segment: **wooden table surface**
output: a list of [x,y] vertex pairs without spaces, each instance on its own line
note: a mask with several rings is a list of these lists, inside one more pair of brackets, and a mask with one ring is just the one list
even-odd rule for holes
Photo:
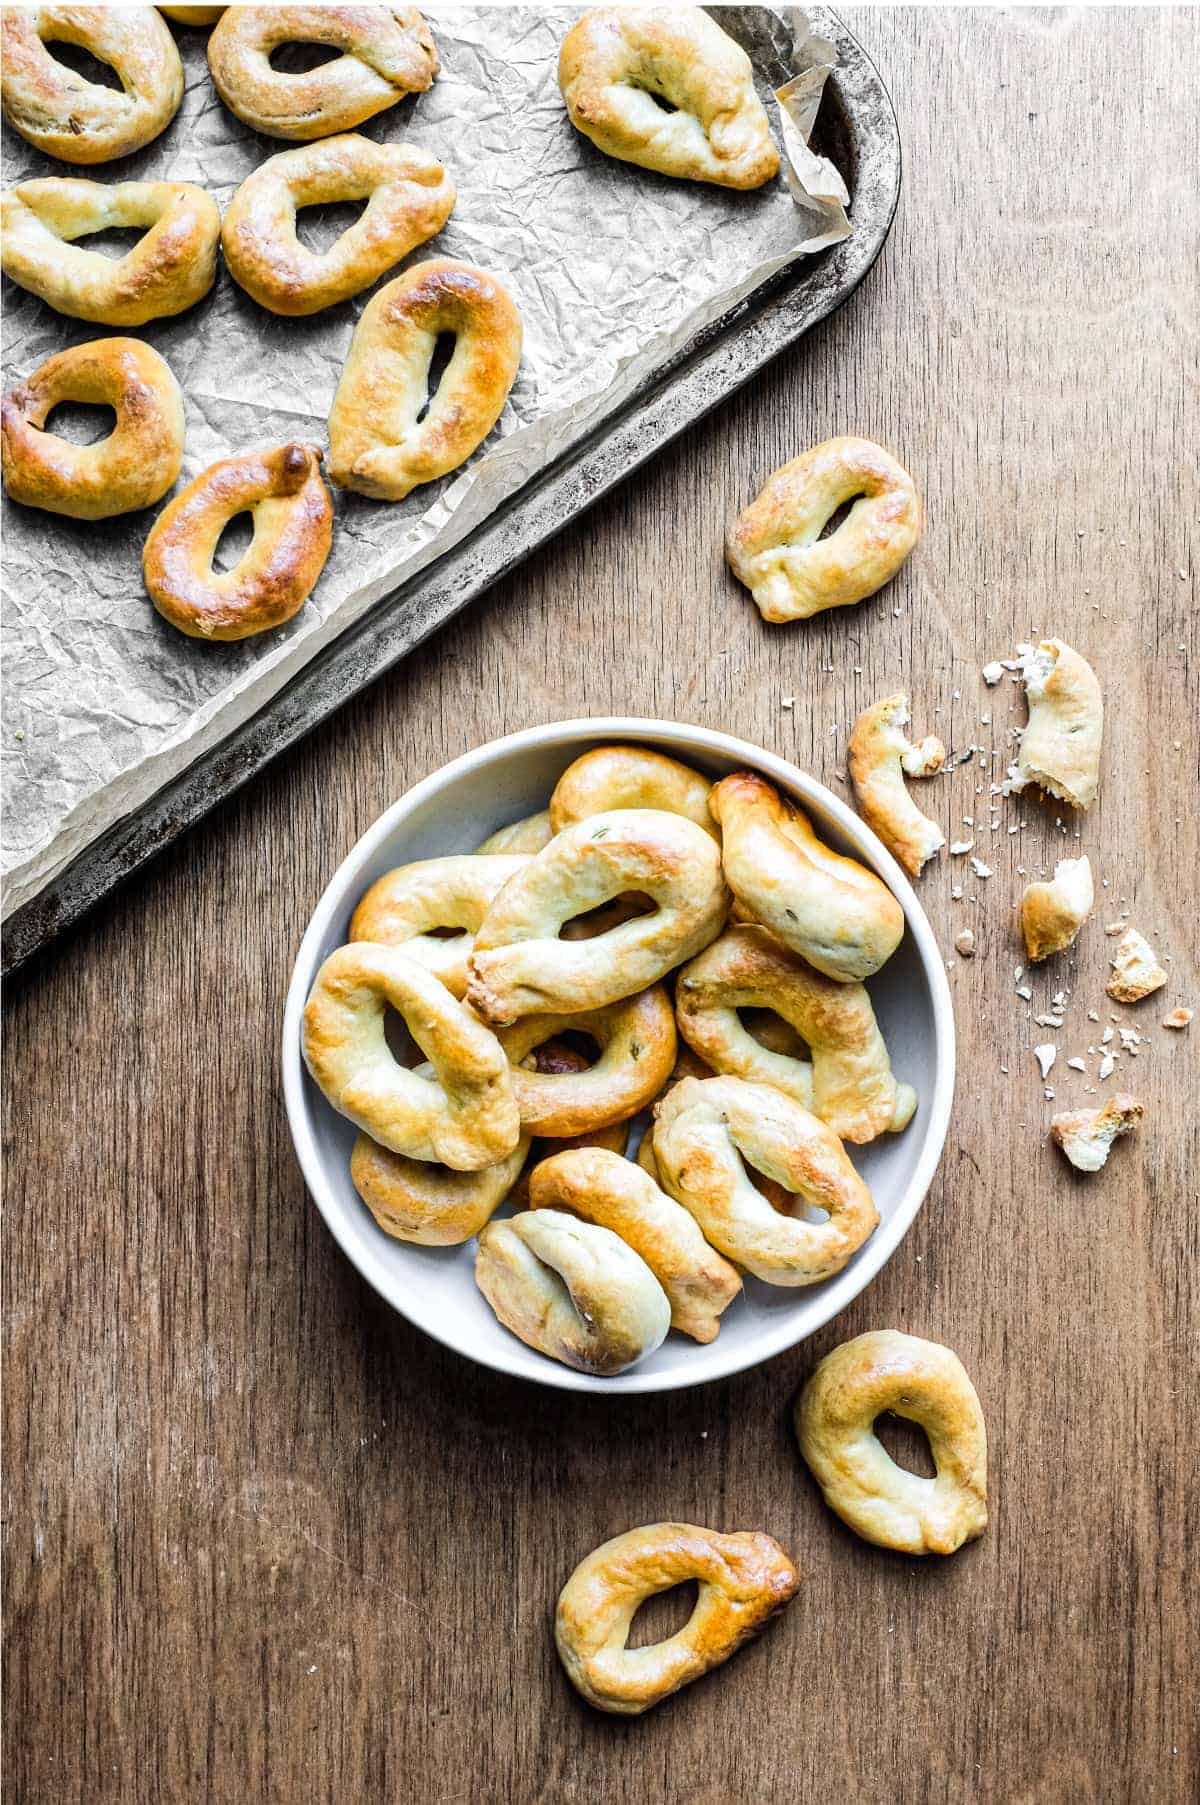
[[[1197,1787],[1195,1602],[1184,1597],[1196,1545],[1197,1052],[1200,1036],[1161,1029],[1167,1007],[1200,1002],[1197,956],[1197,197],[1200,42],[1195,12],[867,11],[847,13],[892,87],[906,150],[905,194],[889,250],[856,299],[801,346],[179,846],[12,987],[7,1022],[7,1770],[13,1802],[587,1801],[638,1798],[702,1805],[817,1801],[1184,1801]],[[949,830],[971,815],[993,878],[963,883],[963,860],[941,858],[919,889],[952,965],[961,1064],[941,1172],[910,1235],[858,1304],[812,1342],[730,1382],[662,1398],[594,1401],[512,1382],[457,1359],[394,1316],[346,1264],[308,1198],[290,1149],[278,1079],[278,1028],[289,967],[310,910],[339,859],[388,802],[447,759],[503,731],[576,714],[631,711],[729,728],[837,783],[849,723],[865,703],[907,686],[921,731],[1006,752],[1020,692],[983,689],[980,665],[1039,633],[1060,635],[1095,661],[1109,703],[1101,799],[1080,823],[1032,800],[1003,804],[995,834],[971,766],[923,792]],[[991,1443],[991,1527],[954,1559],[908,1560],[861,1544],[827,1513],[791,1441],[790,1401],[820,1353],[868,1326],[896,1326],[952,1345],[978,1384]],[[799,1599],[759,1644],[640,1723],[592,1714],[565,1684],[549,1634],[555,1593],[580,1557],[616,1530],[666,1517],[774,1532],[804,1570]],[[722,529],[772,466],[842,430],[878,436],[920,476],[929,509],[925,541],[891,590],[863,606],[788,628],[765,627],[721,565]],[[1145,1101],[1146,1123],[1098,1178],[1078,1179],[1046,1141],[1049,1115],[1096,1083],[1063,1067],[1098,1038],[1090,1007],[1147,1037],[1114,1079]],[[1047,1036],[1014,992],[1013,906],[1024,877],[1086,850],[1104,887],[1078,950],[1034,978],[1034,1010],[1067,987],[1067,1027]],[[1107,1003],[1105,924],[1124,908],[1171,962],[1168,991],[1133,1010]],[[1062,1049],[1048,1104],[1029,1049],[1045,1037]],[[951,952],[966,924],[978,938],[973,962]]]

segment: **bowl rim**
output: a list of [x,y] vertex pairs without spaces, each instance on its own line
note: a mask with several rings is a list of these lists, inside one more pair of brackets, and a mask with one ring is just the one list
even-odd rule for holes
[[[395,800],[353,845],[334,870],[314,908],[293,960],[283,1015],[281,1052],[284,1104],[293,1145],[307,1189],[332,1236],[358,1274],[401,1316],[461,1357],[514,1378],[559,1389],[618,1396],[658,1393],[713,1383],[764,1363],[810,1337],[858,1298],[888,1262],[918,1215],[940,1162],[948,1131],[955,1083],[956,1045],[951,991],[931,925],[905,873],[869,827],[840,797],[786,758],[718,729],[646,716],[575,717],[522,729],[477,746],[431,772]],[[934,1029],[934,1085],[927,1106],[925,1139],[917,1164],[894,1210],[848,1266],[820,1287],[816,1316],[798,1333],[789,1318],[736,1351],[716,1370],[689,1377],[686,1363],[674,1374],[640,1373],[636,1366],[614,1380],[579,1372],[543,1355],[546,1373],[528,1371],[517,1355],[537,1353],[515,1340],[512,1357],[467,1349],[431,1321],[421,1319],[395,1297],[382,1271],[367,1270],[342,1223],[343,1211],[329,1183],[308,1117],[300,1024],[321,943],[349,879],[410,814],[438,791],[510,752],[555,746],[578,739],[650,743],[685,760],[688,752],[707,752],[756,770],[831,816],[847,839],[867,852],[869,863],[899,900],[929,987]]]

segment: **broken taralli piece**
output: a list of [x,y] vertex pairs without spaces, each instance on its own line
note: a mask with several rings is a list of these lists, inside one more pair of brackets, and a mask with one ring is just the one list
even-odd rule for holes
[[848,751],[849,767],[860,814],[909,873],[916,876],[945,843],[945,837],[938,825],[918,809],[906,790],[904,776],[930,776],[943,769],[946,753],[942,741],[932,734],[917,744],[911,743],[904,730],[912,721],[908,697],[901,692],[877,703],[859,714],[851,734]]
[[1089,860],[1086,856],[1076,860],[1063,860],[1056,863],[1053,879],[1029,884],[1022,895],[1020,906],[1020,921],[1027,957],[1035,963],[1071,946],[1093,906],[1094,888]]
[[1152,947],[1137,930],[1128,927],[1118,940],[1111,959],[1113,974],[1106,986],[1107,994],[1118,1002],[1131,1003],[1140,1001],[1167,983],[1167,974],[1159,963]]
[[1103,719],[1103,699],[1099,681],[1087,660],[1059,639],[1042,640],[1036,648],[1025,643],[1017,648],[1029,709],[1029,719],[1022,733],[1016,762],[1010,766],[1002,793],[1018,793],[1030,784],[1075,808],[1087,809],[1095,798],[1098,788]]
[[1105,1165],[1114,1140],[1130,1133],[1137,1127],[1145,1113],[1143,1105],[1129,1094],[1117,1094],[1108,1100],[1103,1107],[1058,1114],[1052,1118],[1051,1135],[1070,1163],[1080,1172],[1096,1172]]

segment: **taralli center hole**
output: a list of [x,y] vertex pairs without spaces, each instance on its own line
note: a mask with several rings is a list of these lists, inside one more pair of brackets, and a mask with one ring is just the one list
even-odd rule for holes
[[53,59],[84,78],[88,82],[120,92],[126,91],[118,71],[110,64],[97,57],[82,46],[45,36],[42,41]]
[[601,1056],[601,1047],[593,1036],[580,1030],[570,1029],[555,1035],[533,1051],[539,1072],[554,1073],[563,1070],[561,1055],[563,1051],[584,1061],[586,1070],[594,1066]]
[[45,420],[43,431],[77,445],[89,445],[98,443],[111,435],[117,424],[116,412],[111,406],[64,401],[53,408]]
[[422,1063],[425,1056],[409,1029],[401,1013],[388,1004],[384,1009],[384,1036],[387,1047],[398,1064],[410,1069]]
[[699,1590],[697,1580],[689,1580],[647,1598],[639,1608],[632,1621],[626,1643],[627,1648],[647,1647],[668,1640],[679,1632],[689,1620],[696,1606]]
[[222,532],[213,553],[212,570],[223,573],[232,570],[238,565],[249,549],[254,535],[253,515],[248,510],[243,510],[231,518]]
[[296,237],[305,248],[316,255],[325,255],[347,231],[355,225],[366,209],[367,201],[363,199],[311,204],[298,209],[296,215]]
[[848,517],[851,510],[862,497],[860,493],[850,497],[838,506],[825,522],[818,535],[818,540],[829,538],[838,531]]
[[874,1423],[874,1434],[895,1464],[919,1477],[932,1479],[936,1477],[936,1467],[928,1439],[923,1429],[917,1424],[888,1411],[881,1414]]
[[148,228],[140,226],[107,228],[93,233],[87,233],[71,240],[71,243],[115,261],[121,261],[145,237]]
[[649,87],[645,87],[642,92],[647,93],[656,106],[667,114],[675,114],[678,110],[677,106],[664,95]]
[[417,425],[425,419],[441,385],[443,377],[453,355],[458,336],[452,332],[442,332],[437,335],[426,374],[426,399],[417,416]]
[[284,74],[302,74],[341,58],[344,53],[335,46],[308,41],[289,41],[275,46],[269,53],[268,58],[271,69]]

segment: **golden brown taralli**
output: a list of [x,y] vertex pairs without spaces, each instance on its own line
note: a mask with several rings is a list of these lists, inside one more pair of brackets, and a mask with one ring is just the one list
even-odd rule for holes
[[946,750],[940,739],[931,735],[914,745],[904,731],[911,719],[908,697],[902,693],[886,698],[863,711],[856,720],[848,743],[848,763],[859,813],[908,872],[916,876],[946,842],[941,828],[917,807],[906,787],[904,777],[936,775],[945,764]]
[[[182,64],[171,33],[155,8],[139,6],[6,6],[0,9],[0,87],[5,115],[16,131],[42,151],[65,162],[89,165],[128,155],[146,145],[164,129],[177,111],[185,91]],[[76,45],[115,69],[122,83],[119,90],[91,81],[56,58],[46,46],[54,41]]]
[[460,1172],[444,1165],[410,1158],[378,1145],[367,1134],[360,1135],[353,1149],[350,1168],[352,1183],[382,1230],[397,1239],[426,1246],[461,1245],[476,1235],[515,1186],[529,1150],[529,1138],[523,1135],[510,1155],[497,1163],[472,1172]]
[[1020,901],[1020,921],[1027,957],[1036,963],[1072,945],[1093,906],[1094,888],[1089,860],[1086,856],[1076,860],[1062,860],[1056,864],[1053,879],[1027,884]]
[[[529,1016],[498,1035],[513,1068],[512,1079],[523,1127],[536,1135],[555,1137],[586,1134],[629,1119],[657,1095],[673,1066],[676,1050],[675,1021],[669,995],[659,983],[642,992],[599,1009],[546,1016]],[[584,1033],[599,1043],[600,1059],[581,1070],[526,1069],[527,1056],[537,1047],[568,1030]]]
[[543,850],[553,836],[549,812],[545,810],[502,827],[489,836],[477,849],[479,855],[534,854]]
[[[352,916],[348,940],[405,946],[405,951],[441,979],[456,997],[464,996],[468,981],[468,962],[475,935],[495,894],[527,861],[521,856],[485,855],[456,855],[414,862],[384,874],[365,893]],[[438,930],[460,930],[451,937],[442,937]]]
[[651,808],[681,814],[718,840],[719,834],[709,808],[711,781],[680,762],[644,747],[598,747],[575,760],[561,776],[551,797],[549,816],[554,833],[596,814],[614,809]]

